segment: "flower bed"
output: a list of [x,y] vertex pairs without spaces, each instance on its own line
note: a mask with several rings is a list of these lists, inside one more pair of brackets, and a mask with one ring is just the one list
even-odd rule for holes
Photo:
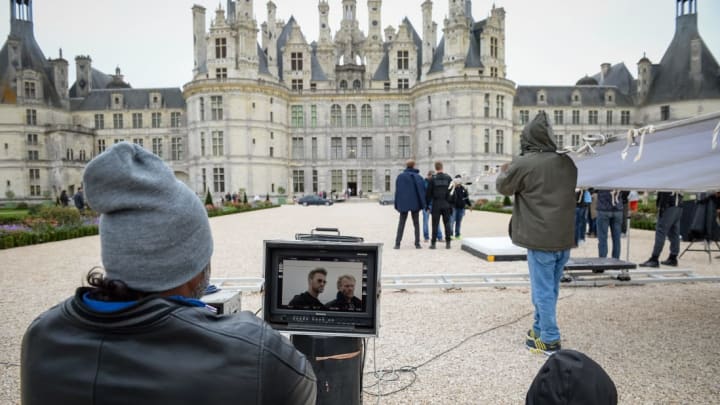
[[[0,249],[4,249],[42,243],[70,239],[99,234],[98,225],[99,217],[97,213],[87,210],[81,213],[76,208],[49,206],[32,206],[28,214],[13,216],[13,219],[0,222]],[[270,208],[280,207],[267,202],[261,202],[256,205],[238,203],[220,207],[210,206],[206,207],[209,217],[219,216]]]

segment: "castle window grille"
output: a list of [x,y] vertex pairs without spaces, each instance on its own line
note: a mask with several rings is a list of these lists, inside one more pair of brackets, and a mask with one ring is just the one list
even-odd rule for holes
[[371,127],[373,126],[372,119],[372,109],[370,105],[368,104],[364,104],[361,108],[361,126],[364,127]]
[[34,109],[27,109],[26,112],[26,124],[29,125],[37,125],[37,111]]
[[152,138],[152,152],[156,155],[161,158],[163,157],[162,138],[156,137],[157,138]]
[[214,192],[219,193],[225,192],[225,175],[224,168],[215,167],[213,170],[213,178]]
[[398,124],[401,126],[409,126],[410,124],[410,105],[408,104],[399,104],[398,107]]
[[182,160],[183,158],[183,149],[182,138],[180,137],[174,137],[172,138],[171,139],[171,159],[174,160]]
[[503,130],[497,130],[496,133],[496,146],[495,150],[496,154],[503,154],[504,152],[504,134]]
[[223,100],[222,96],[211,96],[211,120],[223,120]]
[[357,127],[358,125],[357,109],[355,105],[350,104],[346,106],[346,123],[347,127]]
[[399,136],[398,139],[398,147],[399,157],[402,158],[410,158],[411,156],[410,136]]
[[143,124],[142,113],[132,113],[132,125],[134,129],[142,128]]
[[222,59],[227,57],[227,39],[225,38],[216,38],[215,41],[215,58],[218,59]]
[[330,123],[331,127],[342,127],[342,110],[340,106],[340,105],[335,104],[331,106],[331,121]]
[[302,71],[303,69],[303,53],[301,52],[291,52],[291,71]]
[[304,170],[293,170],[293,191],[296,193],[304,193]]
[[212,131],[212,156],[224,156],[224,131]]

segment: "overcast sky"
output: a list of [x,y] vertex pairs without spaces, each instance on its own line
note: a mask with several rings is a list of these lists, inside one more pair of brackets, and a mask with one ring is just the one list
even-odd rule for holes
[[[482,20],[488,16],[493,4],[506,10],[506,59],[509,79],[521,85],[573,85],[581,76],[596,74],[602,62],[616,63],[624,62],[632,73],[636,76],[636,62],[645,54],[654,63],[659,62],[675,31],[675,0],[474,0],[472,7],[475,20]],[[60,47],[71,66],[70,74],[74,79],[74,58],[78,55],[90,55],[95,68],[109,74],[119,65],[127,81],[134,87],[179,87],[191,80],[193,63],[191,6],[197,3],[207,8],[208,25],[220,1],[225,8],[226,0],[34,0],[35,36],[46,57],[56,58]],[[297,20],[308,42],[316,41],[318,34],[317,0],[273,0],[277,6],[277,17],[286,21],[292,16]],[[698,0],[699,32],[717,60],[720,56],[720,0]],[[406,15],[422,36],[421,0],[384,0],[381,27],[397,26]],[[438,23],[438,42],[442,35],[443,20],[448,12],[448,0],[433,0],[433,20]],[[334,34],[340,27],[342,0],[328,0],[330,8],[330,25]],[[0,34],[5,39],[9,31],[9,8],[6,2],[0,9]],[[357,0],[359,27],[367,34],[367,0]],[[259,25],[266,20],[266,1],[255,1],[254,12]]]

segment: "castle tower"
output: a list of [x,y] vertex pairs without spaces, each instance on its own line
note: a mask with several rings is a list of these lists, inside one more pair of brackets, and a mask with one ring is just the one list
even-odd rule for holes
[[51,59],[50,62],[52,66],[53,82],[57,93],[60,97],[61,102],[65,107],[69,107],[68,99],[69,101],[68,86],[68,61],[63,58],[62,53],[62,49],[60,49],[58,59]]
[[466,0],[448,0],[449,4],[449,16],[444,20],[445,51],[443,63],[446,70],[454,70],[458,71],[464,68],[466,54],[469,46],[470,24],[470,20],[466,14]]
[[277,46],[277,40],[279,33],[277,29],[277,18],[276,13],[277,7],[271,0],[267,4],[267,18],[265,26],[265,30],[263,40],[267,45],[266,49],[267,53],[267,62],[269,71],[274,77],[278,77],[278,65],[276,60],[278,51]]
[[381,61],[384,55],[382,40],[381,17],[381,12],[382,0],[368,0],[368,27],[369,25],[368,37],[365,44],[364,53],[367,68],[365,74],[365,81],[371,80]]
[[207,50],[205,8],[195,4],[192,9],[193,17],[193,35],[194,57],[193,77],[197,78],[199,75],[203,75],[207,73]]
[[334,47],[332,37],[332,33],[329,24],[329,11],[330,9],[327,0],[319,0],[318,6],[319,22],[319,38],[317,43],[316,54],[318,60],[327,78],[330,80],[334,80],[335,60],[336,60]]
[[82,98],[87,97],[92,87],[92,59],[88,56],[78,56],[75,58],[76,66],[76,96]]
[[423,27],[423,37],[422,60],[422,68],[423,80],[425,74],[429,71],[434,56],[437,38],[437,24],[432,19],[432,8],[433,4],[431,0],[427,0],[422,3]]

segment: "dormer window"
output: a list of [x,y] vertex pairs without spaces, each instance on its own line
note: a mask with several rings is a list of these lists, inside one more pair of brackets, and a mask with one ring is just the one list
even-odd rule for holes
[[402,51],[398,51],[397,54],[397,69],[400,71],[409,69],[409,53],[406,49]]
[[227,39],[225,38],[216,38],[215,41],[215,58],[218,59],[222,59],[227,57]]
[[152,108],[161,108],[162,106],[163,100],[161,94],[156,92],[154,92],[149,94],[150,106]]
[[302,71],[303,69],[303,53],[301,52],[291,52],[291,71]]
[[36,83],[33,81],[25,81],[24,84],[24,97],[33,99],[37,97],[36,88]]
[[580,105],[582,102],[581,94],[580,91],[576,90],[574,91],[573,92],[571,97],[572,103],[572,105]]
[[112,106],[110,106],[114,109],[120,109],[123,107],[124,101],[122,94],[117,93],[113,93],[111,97],[112,97]]
[[614,92],[615,91],[609,90],[605,92],[605,102],[608,104],[614,104],[615,101]]
[[545,90],[541,90],[537,92],[536,96],[537,104],[543,104],[543,105],[547,103],[547,98]]

